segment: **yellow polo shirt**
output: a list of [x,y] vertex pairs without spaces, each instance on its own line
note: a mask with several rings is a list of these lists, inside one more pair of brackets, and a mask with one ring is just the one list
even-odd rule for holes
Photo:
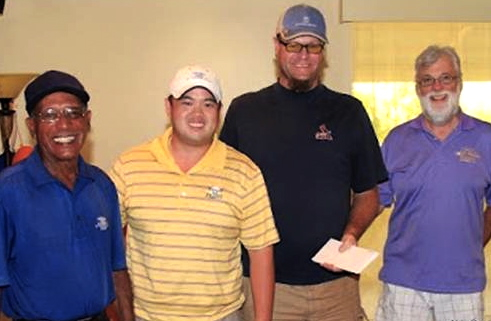
[[169,138],[172,133],[171,127],[161,136],[148,143],[135,147],[124,153],[118,159],[109,173],[118,190],[123,224],[128,225],[127,244],[128,264],[134,288],[135,308],[137,316],[146,320],[214,320],[219,319],[239,309],[244,300],[242,292],[241,242],[247,249],[259,249],[278,242],[279,238],[276,230],[264,181],[259,168],[246,156],[216,139],[202,159],[186,173],[182,172],[173,160],[169,148]]

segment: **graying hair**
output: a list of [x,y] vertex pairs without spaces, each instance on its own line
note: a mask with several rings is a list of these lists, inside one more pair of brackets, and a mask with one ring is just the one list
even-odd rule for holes
[[431,45],[424,49],[416,59],[415,64],[415,70],[416,76],[420,69],[428,67],[435,63],[437,60],[443,56],[448,56],[451,60],[455,69],[457,72],[457,76],[460,77],[462,76],[460,59],[455,49],[450,46],[445,46]]

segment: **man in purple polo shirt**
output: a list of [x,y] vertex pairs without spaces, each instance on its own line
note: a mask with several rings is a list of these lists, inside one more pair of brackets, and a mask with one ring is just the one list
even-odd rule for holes
[[380,199],[383,206],[388,207],[394,204],[380,277],[384,284],[376,316],[376,321],[445,320],[483,320],[484,308],[482,295],[486,282],[484,253],[483,249],[491,234],[491,125],[463,113],[459,106],[459,98],[462,88],[462,76],[459,57],[452,47],[429,46],[416,58],[415,69],[416,91],[422,107],[422,115],[393,129],[382,145],[383,157],[389,173],[389,181],[380,185]]

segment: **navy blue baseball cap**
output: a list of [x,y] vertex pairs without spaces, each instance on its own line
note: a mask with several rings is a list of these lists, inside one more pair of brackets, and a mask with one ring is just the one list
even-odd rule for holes
[[82,103],[86,104],[90,99],[89,95],[77,78],[67,73],[54,70],[50,70],[36,77],[26,88],[24,92],[26,104],[26,111],[30,117],[38,102],[48,95],[55,92],[66,92],[74,95],[80,99]]
[[319,10],[311,6],[304,4],[300,4],[288,8],[281,16],[278,22],[276,32],[282,39],[287,41],[302,36],[312,36],[317,38],[323,42],[328,44],[328,40],[326,36],[326,25],[324,17]]

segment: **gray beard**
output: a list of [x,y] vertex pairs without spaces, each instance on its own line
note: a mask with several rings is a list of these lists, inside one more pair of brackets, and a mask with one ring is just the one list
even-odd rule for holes
[[447,104],[443,110],[436,110],[433,108],[431,100],[428,98],[428,94],[424,97],[419,97],[420,101],[425,117],[429,120],[434,124],[440,126],[445,124],[449,122],[460,110],[458,101],[459,101],[460,92],[456,93],[447,92],[449,97]]

